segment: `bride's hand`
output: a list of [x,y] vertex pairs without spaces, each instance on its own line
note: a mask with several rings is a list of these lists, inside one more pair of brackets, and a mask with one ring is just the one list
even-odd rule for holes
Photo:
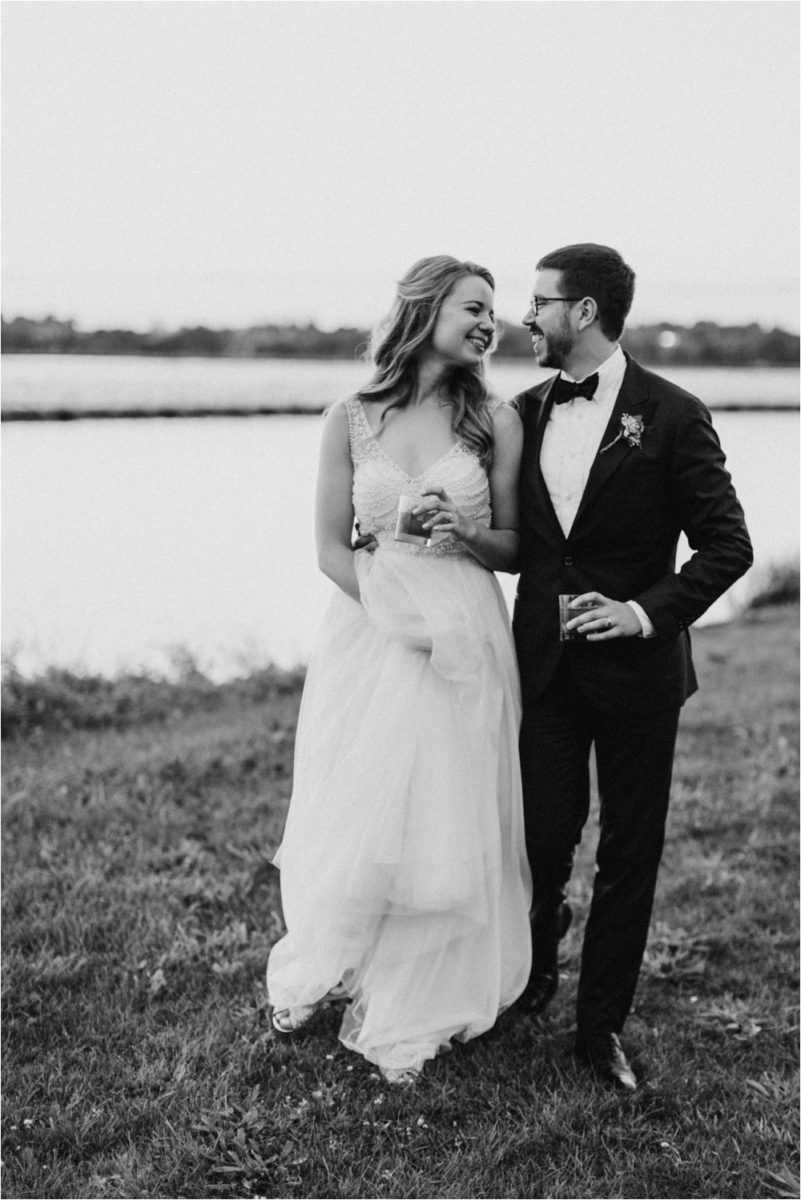
[[413,511],[416,516],[422,517],[423,527],[433,532],[449,532],[461,540],[469,541],[475,536],[476,523],[472,518],[465,516],[449,497],[444,488],[430,487],[422,497],[421,502]]

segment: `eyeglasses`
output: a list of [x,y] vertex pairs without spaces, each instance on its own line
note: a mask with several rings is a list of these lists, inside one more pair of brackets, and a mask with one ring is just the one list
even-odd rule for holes
[[551,302],[566,302],[575,303],[583,297],[539,297],[535,296],[531,298],[530,306],[536,317],[542,307]]

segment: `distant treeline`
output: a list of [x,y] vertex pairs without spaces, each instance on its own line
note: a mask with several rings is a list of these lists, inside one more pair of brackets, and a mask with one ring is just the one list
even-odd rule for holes
[[[318,329],[314,324],[296,325],[267,324],[243,329],[214,329],[203,326],[185,327],[173,332],[157,330],[141,333],[123,329],[78,330],[72,320],[60,321],[50,317],[40,321],[19,317],[9,321],[2,319],[2,353],[60,353],[95,355],[121,355],[354,359],[362,355],[368,342],[368,331],[350,326],[329,332]],[[628,328],[621,344],[642,362],[654,364],[746,366],[762,365],[793,366],[799,362],[799,336],[778,328],[767,330],[756,323],[740,326],[722,326],[705,320],[688,327],[667,322]],[[519,325],[504,325],[496,356],[503,358],[529,358],[532,350],[528,333]]]

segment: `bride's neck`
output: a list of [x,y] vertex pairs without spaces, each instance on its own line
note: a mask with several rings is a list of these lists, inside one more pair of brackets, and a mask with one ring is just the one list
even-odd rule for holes
[[421,405],[431,400],[441,403],[447,398],[442,387],[447,375],[447,367],[442,363],[429,360],[419,363],[417,383],[414,393],[410,398],[410,405]]

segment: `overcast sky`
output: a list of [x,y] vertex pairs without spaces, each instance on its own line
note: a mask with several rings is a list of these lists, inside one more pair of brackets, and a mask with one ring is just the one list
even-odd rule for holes
[[323,325],[372,323],[391,303],[394,280],[421,255],[446,252],[485,263],[497,276],[497,310],[508,319],[521,316],[540,255],[567,242],[593,240],[617,246],[640,280],[631,321],[699,319],[798,327],[798,4],[757,0],[447,0],[273,0],[36,2],[3,3],[3,314],[56,315],[88,324],[245,324],[272,319],[312,319]]

